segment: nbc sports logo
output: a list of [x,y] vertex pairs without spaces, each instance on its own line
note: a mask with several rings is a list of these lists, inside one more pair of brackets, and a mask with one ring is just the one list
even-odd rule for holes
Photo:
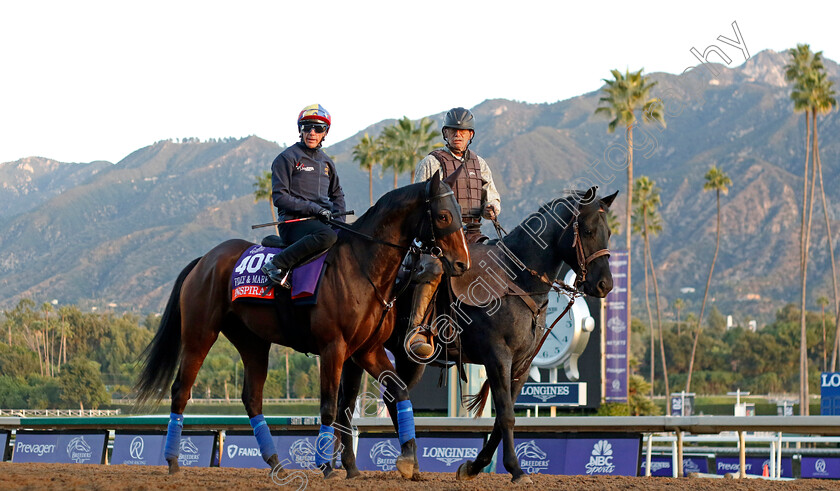
[[594,474],[610,474],[615,471],[615,466],[613,463],[613,453],[612,446],[608,440],[599,440],[594,444],[589,461],[586,465],[586,473],[591,475]]

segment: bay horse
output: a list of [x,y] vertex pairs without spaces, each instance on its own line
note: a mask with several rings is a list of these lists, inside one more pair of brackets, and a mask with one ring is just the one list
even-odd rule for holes
[[244,303],[231,301],[230,276],[241,254],[254,244],[240,239],[228,240],[189,264],[177,278],[157,332],[147,350],[137,386],[139,406],[160,398],[177,371],[177,376],[171,386],[171,411],[165,450],[170,474],[178,471],[178,449],[185,408],[200,366],[221,331],[239,351],[245,368],[242,399],[265,461],[272,469],[272,476],[283,476],[283,469],[262,412],[262,392],[267,373],[270,344],[275,343],[320,356],[320,409],[321,427],[315,449],[316,463],[326,478],[335,477],[327,452],[333,444],[338,386],[343,366],[349,358],[382,383],[400,413],[402,451],[396,467],[409,479],[416,464],[416,445],[413,432],[414,421],[407,390],[393,375],[383,344],[391,335],[395,321],[394,284],[401,261],[409,247],[438,256],[452,275],[462,275],[471,265],[463,232],[459,208],[449,185],[436,174],[432,179],[388,192],[352,225],[343,225],[336,243],[327,254],[327,266],[320,283],[316,306],[292,306],[289,290],[276,288],[277,303]]
[[[445,351],[446,359],[484,365],[488,379],[466,407],[479,412],[491,391],[496,413],[494,428],[488,441],[476,458],[461,465],[455,474],[458,480],[472,479],[490,463],[499,442],[503,440],[503,463],[515,483],[530,483],[530,479],[521,469],[514,448],[514,403],[527,379],[528,368],[545,332],[545,311],[548,295],[565,262],[577,275],[576,288],[589,295],[604,298],[612,288],[612,278],[608,261],[610,232],[605,215],[618,193],[599,199],[595,187],[585,192],[579,191],[545,204],[498,242],[469,244],[473,268],[461,277],[450,279],[454,300],[446,295],[437,295],[436,312],[452,313],[437,318],[451,325],[441,329],[433,365],[441,366]],[[419,382],[428,361],[418,360],[405,346],[411,330],[423,316],[425,305],[411,305],[409,298],[401,305],[400,319],[410,319],[408,327],[399,324],[385,346],[393,353],[398,376],[411,388]],[[343,371],[339,396],[339,424],[349,425],[359,389],[362,371],[349,360]],[[359,475],[349,436],[342,435],[342,463],[349,479]],[[425,268],[435,277],[429,282],[438,283],[445,268],[433,264]],[[485,294],[483,299],[470,301],[470,285],[479,285]]]

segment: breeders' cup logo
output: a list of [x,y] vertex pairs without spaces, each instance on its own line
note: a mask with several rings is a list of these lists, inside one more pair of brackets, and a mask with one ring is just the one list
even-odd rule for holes
[[594,445],[589,462],[586,466],[586,474],[610,474],[615,471],[615,466],[612,462],[613,458],[613,453],[611,444],[606,440],[600,440]]
[[687,473],[696,472],[700,472],[700,468],[698,464],[694,460],[690,459],[684,459],[683,464],[684,472]]
[[129,454],[132,459],[141,460],[143,459],[144,443],[144,439],[140,436],[136,436],[131,440],[129,447]]
[[614,316],[608,320],[607,325],[608,329],[616,333],[620,333],[626,330],[626,325],[624,321],[618,316]]
[[289,453],[295,463],[303,468],[308,469],[315,468],[315,458],[316,450],[312,443],[307,438],[302,438],[295,441],[290,448]]
[[399,450],[394,446],[390,440],[377,442],[372,448],[369,455],[374,465],[384,471],[395,470],[395,463],[400,454]]
[[67,454],[70,459],[77,463],[82,463],[91,459],[92,457],[91,446],[86,442],[82,436],[79,436],[72,439],[67,446]]
[[179,445],[179,455],[178,460],[180,465],[190,466],[198,462],[200,456],[198,447],[191,441],[191,437],[181,438]]
[[520,467],[526,472],[530,474],[535,474],[548,468],[550,461],[547,457],[547,455],[533,440],[517,444],[514,450],[517,457],[520,461]]
[[814,465],[815,473],[823,475],[827,474],[826,471],[826,463],[824,459],[820,458],[816,460]]
[[450,466],[454,463],[466,459],[472,459],[477,458],[478,450],[477,448],[462,447],[423,447],[422,457],[434,458]]

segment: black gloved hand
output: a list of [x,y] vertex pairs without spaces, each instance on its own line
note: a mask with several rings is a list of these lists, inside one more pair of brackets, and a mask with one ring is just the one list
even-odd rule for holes
[[317,215],[317,218],[324,223],[329,223],[329,222],[332,218],[332,214],[331,210],[327,209],[324,208],[319,211]]

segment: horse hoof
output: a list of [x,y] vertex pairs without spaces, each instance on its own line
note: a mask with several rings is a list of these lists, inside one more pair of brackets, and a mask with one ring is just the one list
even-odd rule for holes
[[526,474],[523,474],[519,476],[512,479],[512,483],[514,484],[521,485],[526,485],[533,484],[533,482],[530,477]]
[[470,475],[467,468],[473,461],[467,461],[459,466],[456,472],[456,480],[465,481],[474,479],[477,475]]
[[349,469],[347,470],[346,479],[354,479],[360,477],[361,475],[360,471],[356,468],[357,469]]
[[325,465],[323,469],[323,475],[325,480],[335,479],[339,477],[340,477],[331,466],[327,465]]
[[175,474],[179,472],[179,467],[177,459],[170,459],[172,460],[167,459],[168,465],[169,465],[168,474],[171,475]]
[[401,456],[397,458],[396,463],[397,470],[399,471],[403,478],[407,479],[411,479],[414,473],[414,459],[407,457]]

